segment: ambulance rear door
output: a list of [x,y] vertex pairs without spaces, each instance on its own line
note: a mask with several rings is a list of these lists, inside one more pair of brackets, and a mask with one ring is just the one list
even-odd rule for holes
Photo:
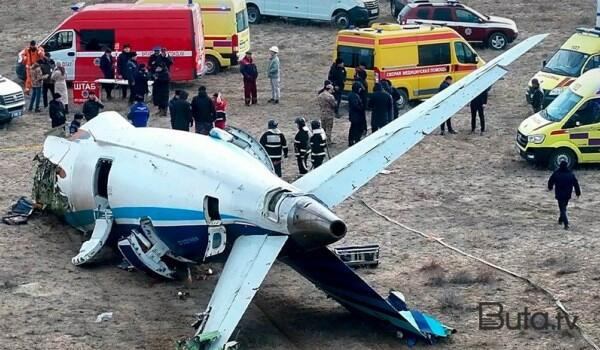
[[45,51],[50,53],[57,66],[64,66],[67,76],[67,80],[74,80],[75,76],[76,47],[75,42],[75,31],[70,29],[66,29],[64,30],[59,30],[45,40],[42,45]]

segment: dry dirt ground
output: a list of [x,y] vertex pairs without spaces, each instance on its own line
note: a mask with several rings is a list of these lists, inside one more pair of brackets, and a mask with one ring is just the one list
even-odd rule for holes
[[[530,113],[522,98],[527,81],[578,25],[593,25],[594,1],[578,0],[565,2],[484,0],[468,1],[481,11],[515,19],[520,29],[520,39],[543,31],[552,33],[545,42],[510,67],[510,73],[493,88],[488,109],[489,132],[483,136],[470,136],[466,110],[453,118],[460,134],[446,137],[431,135],[389,168],[392,173],[378,177],[356,194],[390,217],[539,282],[558,295],[596,342],[600,342],[600,292],[599,223],[600,167],[585,167],[577,170],[584,196],[571,207],[573,229],[566,233],[556,223],[557,212],[552,194],[544,190],[549,171],[528,165],[516,156],[514,140],[517,125]],[[18,227],[0,226],[0,349],[171,349],[175,339],[194,333],[189,325],[195,312],[203,311],[220,271],[203,281],[160,283],[139,272],[127,272],[116,268],[114,260],[91,268],[75,268],[70,262],[82,243],[82,235],[51,217],[35,217],[26,225]],[[478,330],[477,304],[482,301],[501,301],[512,316],[525,308],[556,314],[551,299],[521,281],[483,266],[378,218],[358,202],[350,199],[335,210],[347,221],[351,231],[340,244],[375,243],[382,245],[380,267],[359,272],[382,293],[392,288],[403,292],[410,306],[433,314],[459,331],[449,340],[434,347],[442,349],[584,349],[587,345],[576,331]],[[407,347],[388,331],[353,316],[284,265],[276,264],[241,322],[236,338],[248,349],[387,349]],[[291,139],[295,116],[313,117],[315,92],[326,76],[336,31],[326,24],[289,23],[275,20],[251,27],[252,43],[260,67],[264,71],[267,48],[279,44],[283,71],[283,102],[278,106],[267,105],[267,80],[260,79],[259,107],[245,108],[241,96],[241,81],[236,69],[201,80],[211,91],[222,90],[231,103],[229,123],[245,128],[258,137],[269,118],[279,118],[281,128]],[[0,208],[8,207],[18,196],[30,194],[33,157],[49,125],[46,114],[26,115],[0,134]],[[15,55],[30,39],[41,39],[69,13],[68,1],[3,0],[0,8],[2,48],[0,52],[0,72],[13,78]],[[333,154],[343,150],[348,122],[336,120]],[[111,322],[94,323],[97,314],[108,311],[115,313]],[[285,165],[285,177],[291,181],[295,176],[295,165],[289,160]],[[168,119],[153,117],[151,125],[166,127]],[[479,53],[488,60],[498,53],[480,47]],[[175,297],[180,290],[187,290],[191,296],[183,301]],[[124,112],[126,105],[110,104],[108,108]],[[384,20],[390,21],[388,4],[383,5]],[[199,83],[184,86],[194,92]]]

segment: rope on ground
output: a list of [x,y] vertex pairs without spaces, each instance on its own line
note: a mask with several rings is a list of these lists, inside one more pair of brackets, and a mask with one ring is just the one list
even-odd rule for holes
[[42,146],[42,144],[32,144],[30,145],[17,146],[13,147],[0,148],[0,152],[12,152],[25,151],[36,150],[40,150]]
[[[525,281],[534,288],[549,296],[554,302],[557,308],[570,318],[572,318],[570,313],[566,309],[558,297],[545,287],[538,284],[524,276],[489,262],[464,251],[449,244],[444,242],[441,238],[432,236],[407,226],[391,218],[375,209],[361,198],[351,197],[353,199],[364,205],[367,208],[374,213],[387,221],[408,231],[415,233],[428,240],[433,241],[464,256],[477,261],[521,280]],[[582,337],[588,344],[596,350],[600,350],[600,349],[581,327],[575,323],[575,326]]]

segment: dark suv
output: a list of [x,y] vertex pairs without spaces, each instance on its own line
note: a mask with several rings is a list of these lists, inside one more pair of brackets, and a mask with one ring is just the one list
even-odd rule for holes
[[397,18],[400,24],[422,24],[441,25],[450,27],[459,33],[469,42],[486,44],[490,47],[497,50],[505,49],[507,45],[515,40],[518,34],[518,30],[515,22],[507,18],[484,15],[469,7],[461,4],[457,1],[451,0],[444,2],[439,2],[417,1],[406,4],[400,12]]

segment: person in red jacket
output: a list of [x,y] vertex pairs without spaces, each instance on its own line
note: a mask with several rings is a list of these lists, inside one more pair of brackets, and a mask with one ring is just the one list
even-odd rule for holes
[[243,76],[244,92],[245,102],[246,106],[254,105],[257,104],[257,89],[256,82],[258,75],[257,67],[253,61],[251,52],[247,52],[244,58],[240,62],[240,71]]
[[226,129],[226,116],[227,102],[222,96],[221,92],[218,92],[213,95],[213,101],[215,106],[216,114],[215,127],[222,129]]

